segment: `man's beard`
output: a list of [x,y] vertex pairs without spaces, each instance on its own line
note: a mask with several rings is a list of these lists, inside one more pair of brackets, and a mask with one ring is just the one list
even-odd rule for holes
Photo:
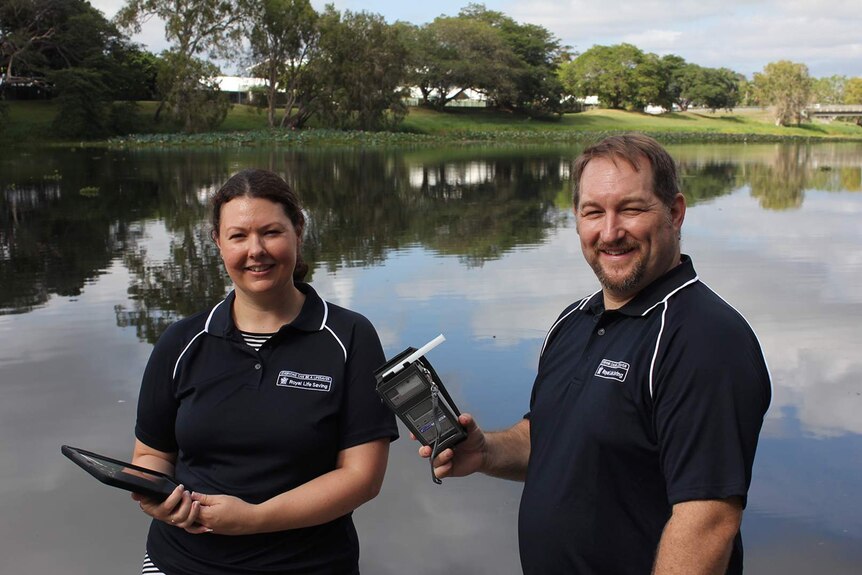
[[[645,257],[639,258],[631,272],[621,279],[611,279],[605,272],[598,258],[591,263],[591,267],[605,290],[614,293],[626,294],[638,286],[642,281],[646,273],[647,262]],[[601,252],[598,248],[596,252]]]

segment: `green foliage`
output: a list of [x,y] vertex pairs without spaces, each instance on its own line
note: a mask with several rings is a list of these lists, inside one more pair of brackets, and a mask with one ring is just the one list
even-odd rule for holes
[[228,56],[231,48],[241,39],[242,33],[241,23],[245,13],[245,5],[244,1],[234,2],[223,0],[127,0],[126,5],[117,13],[116,20],[122,28],[135,32],[140,32],[142,23],[155,16],[165,22],[165,37],[173,46],[172,50],[188,58],[208,52],[217,55]]
[[843,101],[844,104],[862,104],[862,77],[854,77],[847,80],[844,88]]
[[488,10],[482,4],[471,4],[460,12],[459,17],[489,24],[497,32],[511,55],[513,62],[502,76],[513,85],[514,90],[504,85],[489,91],[488,95],[499,107],[516,110],[537,116],[559,113],[561,109],[562,86],[557,78],[556,70],[563,57],[563,48],[557,38],[545,28],[532,24],[520,24],[511,18],[500,12]]
[[807,65],[783,60],[767,64],[762,73],[754,73],[754,83],[760,100],[774,107],[775,125],[786,126],[793,121],[797,126],[801,124],[803,110],[811,102],[812,92],[812,80],[809,75]]
[[406,76],[407,53],[396,30],[385,22],[381,16],[364,12],[353,13],[346,10],[342,16],[330,4],[321,19],[320,57],[314,63],[311,71],[318,83],[321,120],[326,126],[344,129],[378,130],[395,127],[406,115],[406,107],[403,103],[403,87]]
[[191,133],[214,129],[223,122],[231,105],[227,97],[221,93],[214,79],[220,72],[214,64],[174,51],[167,51],[162,54],[157,79],[158,89],[162,103],[157,114],[166,110],[169,119],[187,133]]
[[400,23],[396,25],[409,54],[409,83],[420,90],[424,104],[442,110],[449,103],[462,97],[468,89],[484,94],[492,106],[508,110],[523,112],[533,116],[543,116],[561,112],[561,89],[555,70],[562,56],[562,48],[556,38],[542,26],[520,24],[500,12],[487,10],[483,5],[471,4],[454,17],[442,16],[421,27]]
[[846,76],[834,75],[829,77],[819,78],[812,80],[812,93],[814,101],[821,104],[842,104],[844,100],[844,93],[847,80]]
[[52,42],[52,38],[56,33],[54,26],[56,19],[52,4],[45,0],[4,0],[0,5],[0,58],[2,58],[2,72],[9,78],[35,75],[47,64],[44,52]]
[[138,132],[142,130],[144,125],[140,118],[140,105],[134,101],[118,101],[110,103],[107,116],[107,124],[108,132],[112,135],[125,135]]
[[230,105],[226,97],[221,95],[213,79],[220,73],[218,67],[197,57],[204,53],[226,56],[242,37],[242,19],[247,13],[246,3],[223,0],[129,0],[116,16],[117,22],[125,29],[139,32],[143,22],[154,16],[165,22],[165,38],[173,44],[172,49],[163,53],[158,67],[156,83],[162,105],[157,112],[157,118],[165,108],[170,118],[186,132],[196,132],[215,128],[224,120]]
[[682,94],[691,104],[706,107],[714,111],[720,109],[731,110],[738,105],[740,97],[739,88],[740,77],[731,70],[724,68],[717,69],[694,66],[688,68],[689,73],[687,86]]
[[621,44],[612,46],[594,46],[572,61],[561,66],[559,74],[560,80],[567,93],[577,98],[583,98],[596,95],[603,106],[612,109],[635,109],[642,108],[642,100],[638,94],[637,75],[636,69],[645,60],[645,54],[638,48],[630,44]]
[[422,28],[416,30],[416,38],[413,44],[411,80],[421,89],[425,103],[441,109],[469,89],[486,94],[512,94],[516,87],[509,71],[517,65],[517,61],[498,32],[487,23],[479,20],[460,17],[445,17],[441,16]]
[[100,67],[109,79],[109,85],[112,100],[134,101],[145,100],[153,100],[157,98],[156,80],[159,66],[159,60],[157,56],[143,50],[138,46],[122,43],[111,45],[108,55]]
[[48,76],[58,93],[57,99],[58,109],[52,126],[59,137],[69,138],[95,139],[106,135],[105,114],[107,105],[104,99],[107,89],[99,72],[85,68],[70,68],[53,72]]
[[613,46],[595,46],[572,61],[560,66],[559,76],[568,94],[577,98],[597,95],[602,106],[615,109],[641,110],[648,105],[657,105],[669,110],[676,106],[684,112],[691,106],[704,106],[713,110],[734,108],[740,101],[740,87],[745,77],[726,68],[712,69],[688,63],[677,55],[667,55],[660,58],[654,54],[645,53],[629,43]]
[[122,41],[119,31],[85,0],[1,0],[0,5],[0,62],[7,78],[44,78],[49,71],[73,67],[94,67],[92,62],[103,57],[108,45]]
[[266,79],[267,116],[270,127],[275,127],[276,121],[277,88],[282,88],[284,95],[284,115],[280,122],[281,126],[300,127],[305,123],[313,111],[313,105],[317,95],[314,91],[314,83],[309,71],[311,64],[318,55],[319,37],[318,16],[308,0],[251,0],[248,13],[250,33],[249,38],[252,58],[259,63],[254,70],[256,74]]

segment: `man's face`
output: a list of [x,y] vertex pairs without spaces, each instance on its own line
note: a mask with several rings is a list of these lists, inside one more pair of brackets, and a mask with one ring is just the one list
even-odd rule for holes
[[676,197],[670,209],[652,192],[652,170],[646,158],[639,161],[639,172],[622,159],[595,158],[587,164],[581,175],[579,205],[575,207],[576,223],[583,253],[602,284],[606,309],[614,309],[622,306],[647,285],[677,265],[680,260],[679,235],[685,212],[685,202],[681,193]]

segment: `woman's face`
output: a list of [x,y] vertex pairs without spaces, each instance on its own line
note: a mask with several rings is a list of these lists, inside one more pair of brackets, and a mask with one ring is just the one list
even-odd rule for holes
[[233,282],[238,295],[252,299],[290,293],[287,288],[293,285],[293,274],[301,242],[302,230],[295,227],[281,205],[266,199],[241,196],[233,199],[222,205],[220,213],[221,219],[216,240],[226,269]]

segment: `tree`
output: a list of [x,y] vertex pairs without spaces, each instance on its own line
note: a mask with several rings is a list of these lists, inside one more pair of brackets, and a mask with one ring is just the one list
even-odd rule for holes
[[315,59],[311,73],[319,81],[320,97],[320,115],[325,124],[332,127],[368,130],[378,130],[397,125],[407,113],[403,101],[406,74],[407,52],[396,29],[386,23],[380,15],[363,12],[354,13],[346,10],[342,16],[329,4],[321,18],[320,57]]
[[843,102],[845,104],[862,104],[862,77],[854,77],[848,79],[844,87]]
[[108,129],[106,122],[106,111],[109,105],[103,95],[109,91],[103,80],[102,74],[95,70],[87,68],[67,68],[50,72],[49,79],[57,91],[57,113],[51,127],[58,136],[72,138],[95,138],[104,136]]
[[56,34],[54,18],[54,3],[50,0],[3,0],[0,4],[0,53],[6,80],[10,81],[17,76],[16,72],[19,66],[25,70],[25,74],[42,62],[41,48]]
[[644,60],[645,54],[632,44],[620,44],[613,46],[594,46],[570,62],[561,66],[559,74],[564,89],[573,96],[578,97],[597,96],[604,107],[616,109],[628,108],[635,109],[639,107],[640,99],[637,95],[637,87],[635,70]]
[[185,132],[191,133],[214,129],[224,121],[230,108],[230,103],[225,95],[221,94],[215,79],[219,72],[218,67],[209,62],[174,51],[165,51],[161,55],[157,77],[157,89],[163,105],[168,109],[172,118],[177,121]]
[[412,47],[410,77],[422,92],[424,101],[440,110],[469,89],[488,95],[514,92],[515,86],[510,74],[513,67],[517,65],[516,59],[498,32],[487,23],[476,19],[441,16],[420,29],[401,29],[401,35],[409,37],[404,42]]
[[18,83],[19,78],[28,82],[43,82],[49,71],[70,68],[88,68],[106,73],[105,68],[117,64],[115,60],[118,53],[131,49],[126,38],[121,35],[119,30],[85,0],[0,0],[0,60],[6,81],[11,84]]
[[839,104],[843,103],[845,86],[848,79],[844,76],[838,75],[833,76],[813,79],[812,84],[813,100],[818,103],[823,104]]
[[669,110],[675,105],[682,111],[686,111],[691,102],[684,94],[690,83],[690,70],[697,65],[687,63],[682,57],[673,54],[669,54],[662,57],[660,61],[666,85],[663,92],[664,102],[655,102]]
[[666,110],[670,110],[674,102],[668,91],[671,84],[670,71],[666,66],[664,61],[654,54],[646,53],[632,71],[632,79],[634,87],[629,105],[630,109],[641,110],[649,105],[660,106]]
[[719,109],[731,110],[738,105],[740,96],[739,83],[739,75],[731,70],[724,68],[707,68],[698,66],[689,69],[688,83],[684,93],[687,100],[692,104],[710,108],[713,112]]
[[498,33],[504,44],[511,53],[511,64],[500,62],[508,68],[502,78],[508,78],[507,83],[498,90],[493,90],[487,95],[500,107],[524,112],[533,116],[557,113],[561,110],[562,89],[556,71],[564,56],[565,49],[554,35],[543,27],[532,24],[521,24],[500,12],[486,9],[483,4],[470,4],[459,13],[459,18],[486,23]]
[[319,42],[318,16],[308,0],[252,0],[249,11],[250,42],[252,56],[256,62],[255,71],[266,79],[267,85],[266,89],[269,127],[275,126],[275,112],[279,86],[285,95],[284,114],[280,122],[281,126],[299,127],[306,121],[311,112],[311,104],[315,96],[308,88],[308,70],[317,53]]
[[155,68],[145,69],[145,64],[155,59],[127,41],[115,26],[85,0],[0,0],[0,26],[3,36],[4,69],[13,86],[18,82],[15,75],[26,75],[20,83],[45,85],[57,97],[58,107],[54,128],[59,136],[79,138],[101,137],[110,133],[129,132],[133,126],[134,115],[129,108],[134,104],[116,104],[115,100],[130,100],[153,95]]
[[[212,80],[219,72],[218,68],[199,59],[200,54],[208,53],[212,56],[227,55],[229,49],[239,42],[242,34],[241,23],[248,9],[245,0],[232,2],[227,0],[127,0],[126,4],[118,13],[116,19],[121,27],[138,33],[144,21],[154,16],[165,22],[165,38],[172,43],[172,48],[163,55],[163,63],[159,73],[160,94],[162,102],[156,112],[157,119],[166,105],[170,114],[186,131],[195,131],[204,127],[212,127],[212,122],[219,118],[224,118],[226,113],[217,95],[203,96],[199,92],[212,88]],[[201,100],[218,105],[214,112],[201,105]]]
[[802,112],[810,102],[812,94],[812,80],[809,75],[807,65],[784,60],[767,64],[762,73],[755,73],[753,78],[760,101],[773,106],[776,125],[785,126],[792,121],[799,125],[802,120]]

